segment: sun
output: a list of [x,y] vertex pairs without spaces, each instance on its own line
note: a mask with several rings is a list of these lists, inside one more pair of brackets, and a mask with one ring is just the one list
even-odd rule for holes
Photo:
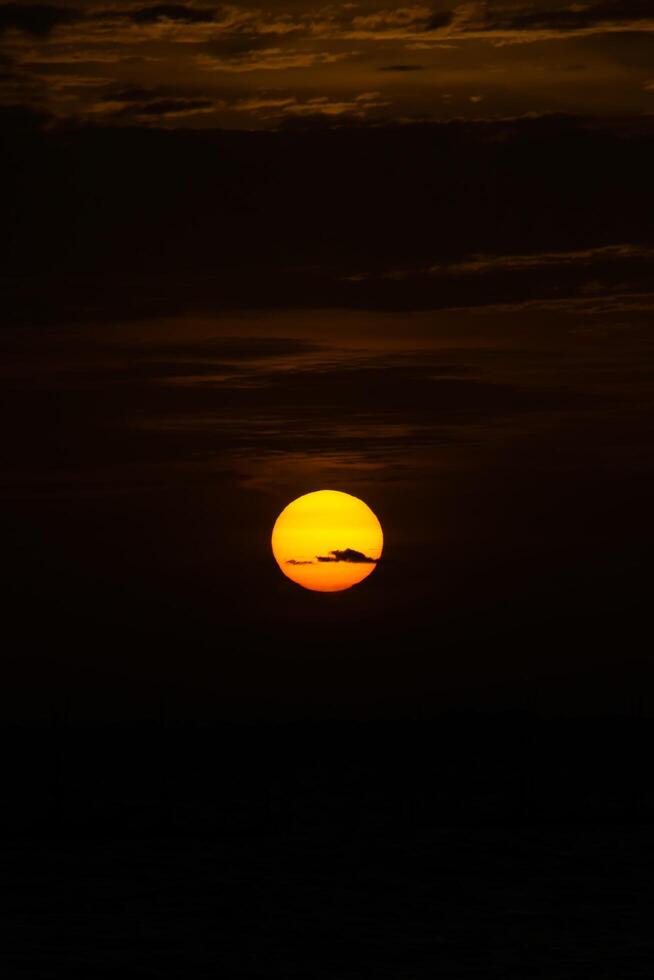
[[367,578],[375,568],[381,556],[383,547],[383,534],[380,522],[368,505],[355,496],[336,490],[319,490],[304,495],[291,502],[279,515],[272,531],[272,548],[274,557],[285,576],[305,588],[313,591],[332,592],[345,590]]

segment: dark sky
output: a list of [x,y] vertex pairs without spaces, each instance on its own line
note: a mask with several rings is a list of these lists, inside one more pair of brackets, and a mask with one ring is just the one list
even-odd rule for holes
[[[651,372],[654,250],[651,15],[644,2],[564,5],[546,2],[423,6],[142,4],[0,4],[2,102],[1,382],[3,397],[0,489],[7,674],[1,697],[8,716],[156,716],[161,712],[206,717],[417,716],[465,707],[628,712],[647,701],[652,679],[647,646],[651,584],[654,398]],[[340,595],[311,595],[282,577],[270,553],[271,525],[291,498],[322,487],[361,495],[379,515],[386,536],[383,560],[364,583]]]

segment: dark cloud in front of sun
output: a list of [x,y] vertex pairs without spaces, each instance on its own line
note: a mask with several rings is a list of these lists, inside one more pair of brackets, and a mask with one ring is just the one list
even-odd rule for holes
[[347,548],[342,550],[337,549],[331,550],[327,556],[317,556],[317,561],[322,563],[337,562],[342,562],[358,564],[376,564],[378,559],[367,556],[361,552],[351,548]]
[[[342,562],[356,564],[376,564],[379,560],[368,556],[363,553],[354,549],[347,548],[342,550],[336,549],[332,550],[325,556],[318,555],[315,560],[319,563],[337,563]],[[288,559],[286,563],[293,566],[301,566],[314,564],[317,562],[310,560],[306,560]]]

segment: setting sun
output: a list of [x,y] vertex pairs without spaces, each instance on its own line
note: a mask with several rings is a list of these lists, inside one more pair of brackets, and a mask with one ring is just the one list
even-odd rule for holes
[[327,592],[342,591],[362,581],[373,571],[382,554],[383,534],[380,523],[373,511],[360,499],[344,492],[329,490],[321,490],[304,495],[291,502],[279,515],[272,532],[272,550],[279,567],[288,578],[309,590]]

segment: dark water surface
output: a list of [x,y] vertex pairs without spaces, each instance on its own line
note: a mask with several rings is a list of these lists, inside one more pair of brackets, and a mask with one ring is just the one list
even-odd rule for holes
[[2,942],[5,976],[34,977],[136,974],[140,976],[208,975],[213,969],[230,976],[429,977],[650,977],[653,959],[651,884],[654,836],[651,828],[624,826],[608,828],[439,829],[412,841],[387,833],[354,840],[315,834],[280,833],[266,838],[117,840],[36,842],[13,847],[1,859],[4,883]]
[[642,767],[651,724],[636,721],[616,728],[610,721],[574,722],[468,718],[429,723],[349,725],[234,726],[194,729],[51,732],[50,756],[39,735],[14,771],[4,818],[2,857],[2,940],[5,977],[115,976],[360,977],[650,978],[654,960],[651,883],[654,866],[654,799]]

